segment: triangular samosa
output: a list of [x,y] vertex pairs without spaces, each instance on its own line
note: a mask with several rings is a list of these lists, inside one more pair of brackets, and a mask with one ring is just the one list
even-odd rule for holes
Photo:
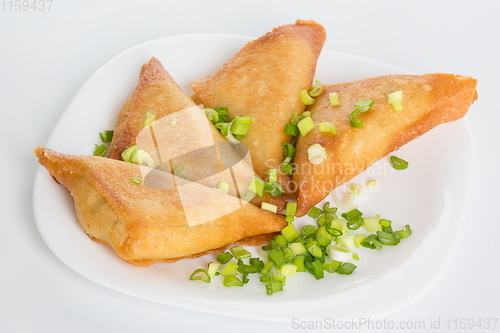
[[267,169],[277,169],[279,173],[278,181],[286,190],[290,177],[281,172],[280,165],[284,159],[282,144],[292,140],[283,130],[295,111],[298,115],[305,110],[305,106],[300,97],[300,91],[310,88],[315,72],[317,60],[326,38],[325,29],[315,21],[299,21],[294,24],[277,27],[263,36],[246,44],[236,55],[213,74],[191,83],[196,98],[208,108],[227,107],[231,117],[248,116],[253,118],[253,123],[249,131],[241,141],[248,147],[256,174],[265,180]]
[[[136,88],[120,110],[116,122],[113,137],[107,157],[115,159],[122,159],[122,152],[132,146],[136,145],[150,154],[157,153],[154,167],[159,167],[166,171],[172,172],[179,169],[179,175],[189,180],[211,187],[217,187],[220,181],[229,184],[229,194],[245,196],[250,182],[254,174],[250,157],[240,156],[207,118],[204,111],[189,98],[165,69],[159,60],[153,57],[149,62],[142,66],[138,84]],[[285,203],[283,199],[265,193],[263,198],[256,196],[249,198],[253,204],[260,206],[263,201],[276,205],[279,210],[283,208]]]
[[[35,151],[40,163],[46,168],[54,179],[68,189],[73,197],[78,221],[86,233],[94,240],[111,246],[120,258],[135,265],[147,266],[159,261],[170,262],[185,258],[193,258],[215,251],[222,251],[230,245],[238,242],[245,244],[258,244],[268,240],[267,234],[278,232],[286,225],[284,217],[259,208],[249,203],[240,208],[238,199],[220,191],[176,177],[169,173],[126,162],[102,157],[64,154],[55,152],[39,146]],[[162,186],[149,186],[155,183],[162,183]],[[145,171],[152,176],[143,177]]]
[[[298,217],[306,214],[310,208],[326,197],[332,190],[356,176],[380,159],[440,124],[456,120],[464,116],[477,97],[475,78],[449,74],[427,74],[423,75],[391,75],[372,78],[354,82],[323,87],[324,91],[308,109],[316,127],[304,136],[299,136],[296,147],[294,183],[298,189]],[[352,126],[349,118],[359,100],[373,100],[374,104],[367,112],[357,114],[362,122],[363,129]],[[314,144],[320,144],[326,150],[326,158],[321,162],[314,164],[309,160],[308,149]],[[337,134],[335,135],[327,131],[321,131],[318,125],[322,122],[329,122],[336,126]],[[402,99],[396,104],[389,104],[388,95],[392,93],[402,94]],[[330,93],[337,93],[340,105],[333,106],[330,100]]]

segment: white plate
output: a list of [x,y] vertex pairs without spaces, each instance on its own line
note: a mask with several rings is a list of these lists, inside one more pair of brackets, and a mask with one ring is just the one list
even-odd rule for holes
[[[473,147],[470,130],[466,119],[440,126],[400,149],[396,154],[410,162],[410,167],[402,171],[393,171],[385,158],[357,177],[358,182],[376,178],[380,185],[377,191],[366,193],[357,203],[366,216],[378,214],[393,221],[396,230],[410,223],[414,234],[396,247],[387,247],[382,251],[361,251],[357,271],[351,276],[331,274],[317,281],[307,273],[288,279],[284,292],[267,297],[263,286],[255,276],[245,288],[226,288],[216,281],[209,284],[189,281],[190,272],[214,260],[213,256],[181,261],[173,264],[159,263],[147,268],[129,265],[118,259],[110,249],[89,239],[77,224],[72,200],[66,189],[54,182],[44,168],[40,167],[35,180],[33,199],[35,217],[40,233],[52,251],[67,265],[88,279],[114,290],[140,298],[173,306],[225,315],[290,323],[294,320],[310,320],[370,318],[388,314],[409,305],[431,289],[444,272],[453,256],[463,225],[472,176]],[[56,126],[46,146],[57,151],[77,154],[87,151],[95,143],[99,142],[98,133],[113,126],[116,113],[135,87],[140,67],[153,56],[157,57],[183,88],[190,93],[189,82],[214,72],[252,38],[238,36],[201,34],[170,37],[144,43],[122,53],[107,63],[91,77],[74,98]],[[341,83],[380,75],[409,72],[396,67],[366,59],[324,50],[319,60],[316,77],[325,84]]]

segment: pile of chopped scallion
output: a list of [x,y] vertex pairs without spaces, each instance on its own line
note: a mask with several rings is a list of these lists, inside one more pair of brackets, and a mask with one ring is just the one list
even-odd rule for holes
[[242,246],[234,246],[227,251],[219,254],[216,262],[210,262],[207,268],[196,269],[190,276],[190,280],[197,280],[209,283],[216,279],[221,279],[224,286],[228,287],[237,286],[241,287],[248,283],[251,274],[258,274],[267,294],[271,295],[284,289],[287,279],[293,277],[299,272],[307,272],[311,274],[317,279],[325,278],[325,272],[346,275],[352,274],[358,266],[349,261],[359,260],[359,255],[353,251],[362,248],[381,250],[385,246],[395,246],[413,233],[408,224],[403,230],[393,231],[390,220],[383,219],[378,215],[369,218],[363,217],[363,213],[357,209],[353,209],[338,216],[337,207],[331,207],[327,201],[322,209],[314,207],[309,211],[308,215],[316,220],[316,225],[305,225],[298,231],[292,222],[282,229],[280,234],[274,237],[269,244],[262,247],[261,255],[264,254],[264,258],[252,257],[251,253]]

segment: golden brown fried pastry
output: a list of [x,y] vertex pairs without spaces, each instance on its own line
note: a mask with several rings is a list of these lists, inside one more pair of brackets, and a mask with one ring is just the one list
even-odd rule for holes
[[[316,103],[308,107],[316,127],[304,137],[300,136],[296,145],[296,168],[292,183],[298,187],[298,217],[306,214],[310,208],[319,202],[338,186],[348,181],[388,154],[440,124],[456,120],[464,116],[477,97],[475,79],[463,76],[447,74],[428,74],[424,75],[392,75],[372,78],[355,82],[329,86],[325,86],[323,94],[317,98]],[[363,123],[364,128],[354,128],[350,123],[349,116],[358,100],[375,100],[371,110],[358,114]],[[326,158],[322,163],[312,164],[308,158],[308,148],[315,143],[321,144],[326,149]],[[396,91],[403,91],[403,111],[395,112],[388,102],[388,94]],[[319,122],[332,122],[339,132],[335,135],[327,132],[320,132],[318,126]],[[340,106],[332,106],[329,99],[329,93],[338,92]]]
[[[74,200],[78,221],[87,234],[94,240],[111,246],[120,258],[135,265],[147,266],[159,261],[171,262],[184,258],[190,258],[221,250],[234,243],[259,244],[268,239],[267,234],[277,232],[286,225],[283,217],[261,209],[214,189],[176,177],[170,173],[104,157],[82,156],[58,153],[46,148],[38,147],[35,151],[40,163],[46,168],[54,179],[69,190]],[[137,178],[143,182],[137,183]]]
[[[249,156],[245,160],[232,148],[227,141],[207,118],[203,110],[198,107],[181,89],[165,69],[159,60],[153,57],[147,64],[143,65],[137,87],[119,112],[115,126],[113,139],[110,145],[108,157],[115,159],[122,159],[121,155],[124,150],[134,145],[154,156],[155,167],[159,167],[168,173],[178,169],[183,178],[216,188],[221,180],[230,185],[229,193],[233,195],[245,195],[250,181],[254,174]],[[254,197],[251,202],[259,206],[264,201],[275,205],[282,210],[286,202],[281,198],[275,197],[265,194],[264,198]],[[154,114],[154,121],[149,127],[145,128],[145,122],[148,113]]]
[[[197,97],[207,108],[227,107],[231,117],[240,116],[249,116],[253,118],[253,125],[242,141],[249,149],[255,171],[262,179],[266,179],[266,171],[272,168],[280,170],[280,165],[284,158],[281,143],[290,142],[290,137],[284,134],[284,127],[289,121],[293,112],[301,113],[306,107],[300,98],[300,91],[310,88],[315,72],[316,63],[326,37],[325,29],[315,21],[299,21],[294,24],[282,26],[249,43],[217,72],[192,83],[191,86]],[[280,172],[279,181],[284,188],[288,187],[289,177]]]

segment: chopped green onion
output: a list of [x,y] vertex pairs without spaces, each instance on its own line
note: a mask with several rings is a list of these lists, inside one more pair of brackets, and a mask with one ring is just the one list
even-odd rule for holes
[[300,97],[302,101],[305,105],[310,105],[314,104],[315,100],[310,96],[307,90],[304,90],[300,91]]
[[290,157],[292,160],[295,156],[296,150],[294,146],[290,143],[282,143],[281,146],[283,147],[283,151],[285,158],[288,157]]
[[311,116],[306,116],[299,121],[298,125],[297,125],[301,135],[304,137],[306,136],[309,131],[310,131],[314,128],[314,124],[313,120]]
[[225,275],[223,280],[223,284],[225,287],[229,287],[236,286],[241,287],[243,286],[243,282],[237,277],[233,275]]
[[237,274],[238,265],[236,262],[230,261],[232,262],[228,262],[221,271],[221,274],[222,276],[233,275]]
[[316,238],[318,245],[325,247],[329,245],[331,242],[333,238],[333,236],[326,230],[326,226],[321,226],[317,229]]
[[321,144],[317,143],[316,144],[312,144],[307,150],[308,156],[309,161],[313,164],[321,164],[327,157],[326,149],[321,145]]
[[387,94],[387,100],[388,104],[399,103],[401,103],[403,100],[403,91],[401,90]]
[[299,254],[295,256],[293,264],[297,267],[297,272],[304,272],[306,271],[304,263],[305,261],[305,256],[301,254]]
[[227,252],[223,252],[218,255],[217,259],[221,264],[225,264],[229,262],[233,257],[233,255],[231,253]]
[[369,111],[374,104],[376,102],[373,100],[359,100],[355,105],[355,109],[360,112],[363,113]]
[[270,204],[266,202],[262,202],[261,207],[261,209],[270,211],[271,212],[276,213],[277,211],[277,206],[273,204]]
[[294,242],[299,236],[299,234],[295,228],[296,227],[292,224],[288,224],[288,225],[284,227],[281,231],[281,234],[286,237],[286,239],[290,242]]
[[95,145],[95,149],[93,153],[93,156],[105,156],[107,152],[108,148],[103,144],[104,145]]
[[220,123],[219,122],[219,113],[213,109],[211,108],[204,108],[205,113],[208,119],[214,124]]
[[217,189],[225,193],[228,193],[229,192],[229,188],[230,188],[229,184],[223,181],[220,181],[218,185]]
[[287,202],[285,209],[285,211],[286,221],[290,223],[293,221],[297,210],[297,203],[295,202]]
[[377,240],[383,244],[383,245],[387,245],[392,246],[396,245],[400,243],[400,239],[396,237],[393,233],[390,233],[382,231],[377,231]]
[[290,164],[292,160],[290,157],[286,157],[285,159],[280,165],[281,170],[287,175],[292,175],[293,173],[294,168],[293,165]]
[[399,112],[404,110],[404,108],[402,102],[395,102],[391,104],[392,108],[394,112]]
[[132,156],[138,149],[136,145],[133,145],[124,150],[121,154],[122,159],[126,162],[130,162],[132,158]]
[[374,187],[378,184],[377,180],[371,180],[366,183],[367,187]]
[[408,162],[400,158],[393,155],[393,156],[390,157],[390,163],[393,168],[397,170],[402,170],[407,168],[409,164]]
[[409,237],[412,233],[412,230],[410,226],[409,225],[405,225],[405,230],[399,230],[394,232],[395,236],[401,239],[405,239]]
[[[271,269],[275,267],[275,265],[274,261],[271,260],[261,269],[260,274],[264,275],[268,275],[271,270]],[[269,257],[269,254],[268,255]]]
[[323,256],[323,252],[319,246],[317,241],[315,240],[310,240],[312,241],[308,241],[305,245],[305,249],[306,248],[308,252],[316,258],[320,258]]
[[238,267],[237,271],[243,274],[251,274],[260,272],[260,268],[256,266],[252,265],[240,264]]
[[134,178],[130,178],[131,181],[137,184],[141,184],[142,182],[142,180],[140,179]]
[[350,123],[352,127],[357,128],[363,128],[364,126],[362,120],[359,119],[359,111],[357,110],[353,110],[349,116]]
[[253,122],[253,118],[251,117],[240,117],[236,116],[232,122],[232,124],[230,128],[231,132],[235,135],[241,135],[243,136],[247,134]]
[[309,216],[313,218],[316,218],[320,216],[323,212],[322,210],[316,207],[311,207],[311,208],[308,213],[308,217]]
[[221,264],[219,263],[210,262],[208,265],[207,272],[210,278],[212,278],[216,276],[217,274],[218,269],[219,269]]
[[299,243],[295,242],[289,244],[288,247],[292,252],[294,256],[306,254],[308,252],[303,243]]
[[270,262],[274,262],[274,263],[278,269],[279,268],[284,264],[285,264],[285,261],[282,250],[274,249],[268,253],[268,258]]
[[363,225],[367,232],[374,233],[382,230],[382,227],[379,222],[380,222],[380,215],[375,215],[374,217],[368,218],[363,218]]
[[284,276],[295,276],[297,271],[297,266],[289,263],[282,266],[277,272],[279,272]]
[[251,253],[241,246],[237,246],[230,248],[230,250],[233,255],[236,259],[240,259],[249,258],[251,257]]
[[155,113],[148,111],[147,110],[144,122],[144,128],[148,128],[154,123],[155,119],[156,118]]
[[140,165],[146,161],[146,159],[150,157],[150,154],[145,151],[141,149],[138,149],[132,154],[130,162]]
[[211,280],[209,275],[208,274],[207,270],[203,269],[197,269],[191,274],[190,279],[191,280],[198,280],[209,283]]
[[262,197],[264,193],[264,188],[265,182],[259,178],[255,176],[251,179],[253,180],[250,182],[248,190],[254,193],[260,197]]
[[264,189],[268,192],[273,196],[278,196],[286,192],[278,182],[273,182],[271,183],[269,182],[264,184]]
[[319,125],[320,132],[326,132],[335,135],[337,134],[337,129],[335,125],[331,122],[325,121],[327,122],[320,122]]
[[313,261],[309,267],[308,268],[309,272],[317,279],[325,278],[324,277],[323,263],[320,261]]
[[286,124],[285,127],[284,133],[288,135],[288,136],[297,137],[298,137],[299,133],[299,129],[297,126],[297,125],[290,124]]
[[114,134],[114,131],[112,130],[106,130],[100,133],[99,134],[100,138],[103,143],[107,143],[111,142]]
[[372,234],[368,236],[362,241],[361,241],[360,245],[364,247],[372,249],[376,249],[381,250],[383,246],[383,244],[377,239],[377,235],[373,234]]
[[268,182],[270,183],[277,182],[278,180],[278,173],[277,169],[268,169],[267,172],[268,178]]
[[283,235],[276,235],[273,240],[278,248],[283,248],[287,247],[289,242],[288,241]]
[[260,281],[266,283],[264,282],[268,282],[272,280],[272,277],[268,275],[261,275],[260,277]]
[[175,175],[177,177],[182,178],[186,178],[180,173],[184,170],[185,166],[184,165],[180,165],[176,167],[175,167],[173,171],[173,175]]
[[355,248],[360,248],[361,246],[361,242],[362,242],[366,239],[366,235],[364,234],[358,234],[354,236],[354,240],[353,238]]
[[352,256],[353,259],[356,260],[360,260],[360,258],[358,254],[357,253],[353,253]]
[[229,133],[231,125],[231,123],[224,123],[223,122],[215,124],[215,126],[220,132],[223,136],[227,137],[230,133]]
[[332,106],[336,106],[340,105],[339,97],[337,92],[332,92],[334,93],[329,93],[329,99]]
[[267,294],[270,295],[283,290],[283,282],[279,281],[270,281],[265,283],[266,291]]
[[329,273],[333,273],[337,271],[338,269],[342,264],[342,262],[335,260],[333,260],[329,263],[323,263],[322,266],[323,270],[328,272]]
[[308,92],[309,96],[314,97],[316,97],[320,95],[323,91],[323,85],[319,80],[315,80],[314,84],[310,89]]
[[339,274],[349,275],[352,274],[357,267],[357,266],[351,263],[347,262],[345,262],[338,268],[336,272]]

